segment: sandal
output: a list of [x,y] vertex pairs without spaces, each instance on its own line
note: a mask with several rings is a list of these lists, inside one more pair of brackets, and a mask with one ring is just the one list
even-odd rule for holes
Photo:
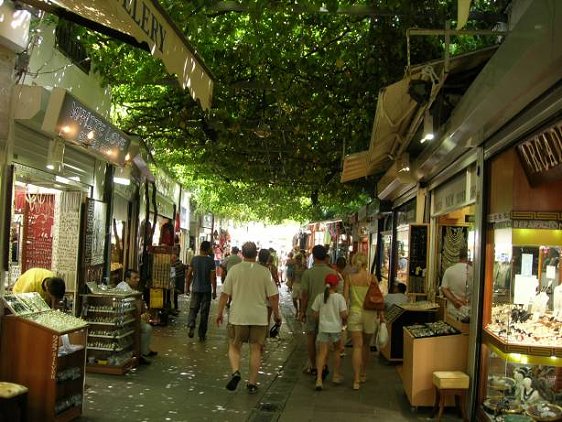
[[367,380],[367,376],[365,375],[361,375],[360,378],[360,383],[365,383]]
[[315,386],[315,390],[317,391],[321,391],[323,390],[323,386],[322,382],[317,382]]
[[302,370],[303,374],[315,376],[317,375],[317,370],[316,368],[308,367]]
[[342,384],[343,381],[343,377],[341,376],[333,376],[332,381],[332,383],[337,385]]
[[258,389],[258,386],[256,384],[252,384],[248,383],[246,386],[247,390],[249,394],[253,394],[257,393]]
[[236,371],[232,374],[231,378],[227,384],[226,387],[227,390],[232,391],[236,390],[237,386],[241,379],[240,371]]
[[354,389],[356,391],[360,389],[360,383],[354,382],[353,385],[353,391]]

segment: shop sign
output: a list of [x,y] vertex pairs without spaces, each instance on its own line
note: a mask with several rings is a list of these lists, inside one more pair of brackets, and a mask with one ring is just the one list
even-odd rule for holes
[[189,215],[188,208],[186,208],[182,206],[180,209],[180,228],[183,229],[189,229]]
[[91,110],[70,94],[63,89],[53,89],[50,97],[45,119],[42,126],[43,130],[54,133],[67,141],[101,154],[105,160],[122,166],[129,147],[130,139],[122,132],[98,114]]
[[[128,42],[137,46],[144,46],[153,56],[162,60],[169,74],[176,76],[181,87],[189,91],[194,100],[199,101],[203,110],[208,110],[211,106],[214,83],[213,77],[194,47],[192,47],[167,13],[156,0],[91,0],[87,1],[79,0],[58,0],[54,2],[50,0],[21,0],[26,3],[49,12],[58,11],[62,7],[65,11],[64,16],[78,15],[85,26],[113,36],[115,31],[125,34],[125,38],[131,38]],[[57,5],[54,9],[52,2]]]
[[397,225],[401,225],[408,224],[415,222],[416,212],[416,200],[412,200],[397,209]]
[[167,218],[172,218],[173,216],[173,210],[174,204],[168,198],[163,196],[158,192],[157,191],[156,201],[156,205],[158,213],[158,214]]
[[176,187],[179,187],[176,182],[163,171],[155,166],[151,166],[151,170],[155,176],[155,185],[158,192],[159,193],[166,198],[171,201],[175,201],[176,197]]
[[458,176],[452,180],[434,191],[432,201],[432,215],[442,214],[449,211],[463,207],[475,201],[476,195],[476,183],[475,166],[471,166]]
[[525,140],[517,145],[517,149],[519,157],[528,179],[531,186],[535,186],[541,183],[562,179],[562,121],[558,121],[557,123]]
[[367,205],[365,205],[365,206],[359,209],[357,215],[358,221],[365,221],[367,216]]
[[211,229],[213,226],[213,215],[211,214],[206,214],[202,216],[201,221],[201,227]]

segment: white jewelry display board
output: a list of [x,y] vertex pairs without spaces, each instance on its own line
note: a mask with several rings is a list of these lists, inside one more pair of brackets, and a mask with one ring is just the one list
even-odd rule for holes
[[538,278],[535,276],[527,276],[520,274],[515,275],[514,292],[514,296],[513,303],[515,304],[528,305],[535,296],[538,285]]

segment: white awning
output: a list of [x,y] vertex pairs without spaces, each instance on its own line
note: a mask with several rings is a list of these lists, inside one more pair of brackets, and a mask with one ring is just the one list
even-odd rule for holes
[[57,13],[57,9],[62,8],[86,20],[134,38],[140,44],[146,43],[152,55],[162,60],[169,73],[175,75],[183,88],[188,90],[193,98],[200,101],[202,108],[208,110],[211,106],[214,82],[210,72],[196,52],[156,0],[90,0],[86,2],[81,0],[22,0],[26,3],[51,13]]

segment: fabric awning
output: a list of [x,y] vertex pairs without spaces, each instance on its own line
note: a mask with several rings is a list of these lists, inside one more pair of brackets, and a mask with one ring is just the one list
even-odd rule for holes
[[345,157],[341,179],[342,183],[379,172],[385,172],[396,157],[391,156],[393,150],[402,143],[403,138],[411,124],[412,118],[420,106],[408,95],[409,83],[414,78],[419,79],[419,71],[410,76],[380,90],[379,93],[369,149],[362,152],[351,154]]
[[[69,13],[78,16],[87,22],[83,22],[86,26],[93,28],[100,25],[113,32],[117,31],[135,39],[139,44],[147,46],[152,55],[162,60],[169,73],[175,75],[183,88],[188,90],[194,99],[199,100],[203,109],[208,110],[211,106],[214,82],[211,73],[197,53],[156,0],[90,0],[86,2],[81,0],[23,0],[23,2],[51,13],[67,17]],[[61,8],[68,13],[59,13]],[[88,21],[94,25],[86,25]]]
[[375,170],[369,161],[369,151],[363,151],[355,154],[351,154],[345,157],[341,178],[341,182],[343,183],[364,177],[366,177],[374,172]]
[[[438,60],[414,66],[405,78],[380,90],[378,99],[369,148],[367,151],[351,154],[345,157],[341,179],[342,183],[377,173],[381,174],[388,170],[401,152],[405,150],[410,139],[423,120],[423,113],[428,104],[421,105],[415,101],[409,93],[410,82],[417,80],[430,81],[435,77],[443,78],[444,60]],[[489,59],[498,47],[490,47],[452,58],[449,65],[449,74],[471,68]],[[431,90],[434,95],[440,88],[441,84],[433,84]]]

